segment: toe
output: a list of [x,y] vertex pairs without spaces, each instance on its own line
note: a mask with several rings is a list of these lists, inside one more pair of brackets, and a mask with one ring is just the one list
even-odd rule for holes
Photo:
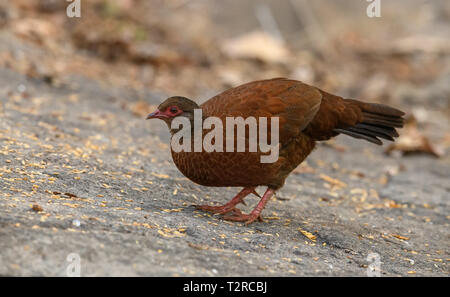
[[252,223],[257,220],[260,222],[263,222],[263,220],[260,214],[252,214],[248,215],[248,220],[246,220],[245,225],[248,225]]
[[248,215],[242,213],[239,209],[235,208],[231,211],[231,212],[223,216],[224,219],[230,221],[236,221],[240,222],[245,221],[248,219]]
[[243,222],[247,225],[257,220],[262,222],[262,218],[260,214],[256,213],[245,214],[240,211],[241,210],[234,208],[231,213],[228,214],[223,217],[226,220],[230,221]]
[[200,205],[196,205],[196,209],[197,209],[214,213],[219,214],[224,214],[234,210],[224,206],[218,206]]

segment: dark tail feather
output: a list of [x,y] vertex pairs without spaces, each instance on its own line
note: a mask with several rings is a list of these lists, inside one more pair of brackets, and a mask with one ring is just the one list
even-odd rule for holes
[[353,103],[358,105],[362,112],[362,121],[354,126],[343,128],[333,130],[356,138],[363,139],[376,144],[381,145],[382,141],[377,137],[391,141],[393,141],[399,135],[395,128],[401,128],[404,124],[404,118],[402,117],[405,113],[397,109],[382,104],[366,103],[349,99]]
[[349,130],[352,128],[348,128],[344,129],[335,129],[333,130],[339,133],[345,134],[358,139],[363,139],[376,144],[381,145],[382,145],[382,142],[376,137],[372,137],[374,136],[367,135],[361,132],[356,132]]
[[380,115],[378,114],[374,114],[366,112],[363,112],[364,119],[364,123],[366,123],[376,125],[384,126],[391,127],[389,126],[395,127],[399,127],[399,128],[403,127],[403,119],[399,117],[385,116]]

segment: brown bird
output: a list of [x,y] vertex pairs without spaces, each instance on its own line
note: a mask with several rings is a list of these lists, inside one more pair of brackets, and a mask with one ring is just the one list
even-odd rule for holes
[[[191,133],[194,134],[194,109],[201,109],[203,120],[213,116],[221,119],[225,128],[225,117],[264,117],[268,118],[279,117],[279,155],[277,161],[270,163],[262,163],[260,157],[268,154],[259,150],[251,152],[247,150],[249,142],[249,133],[245,133],[246,148],[244,152],[215,151],[205,152],[172,151],[172,157],[176,167],[188,178],[199,185],[221,187],[244,187],[234,198],[224,205],[220,206],[198,205],[199,209],[225,215],[224,219],[234,221],[242,221],[250,223],[261,219],[261,212],[276,190],[282,187],[287,177],[313,150],[317,141],[327,140],[340,134],[344,134],[380,145],[382,144],[380,138],[392,141],[399,136],[395,128],[402,128],[404,120],[402,111],[382,104],[368,103],[336,96],[299,81],[282,78],[275,78],[268,80],[255,81],[224,91],[200,105],[184,97],[170,97],[160,104],[156,111],[148,115],[146,119],[157,118],[164,120],[168,125],[173,137],[181,129],[171,129],[172,120],[178,117],[186,117],[191,124]],[[252,212],[246,215],[234,206],[244,202],[244,198],[252,193],[260,197],[254,189],[258,186],[267,186],[267,190]],[[194,137],[191,137],[191,147],[193,147]],[[269,123],[267,130],[272,131]],[[209,131],[203,131],[203,136]]]

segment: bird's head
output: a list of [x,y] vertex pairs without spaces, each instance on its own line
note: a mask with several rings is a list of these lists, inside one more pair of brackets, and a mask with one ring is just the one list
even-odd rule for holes
[[194,118],[194,109],[200,109],[199,105],[193,101],[187,98],[179,96],[176,96],[168,98],[158,106],[157,110],[149,114],[146,119],[152,119],[156,118],[165,121],[169,128],[171,127],[171,123],[174,118],[181,116],[186,117],[192,122]]

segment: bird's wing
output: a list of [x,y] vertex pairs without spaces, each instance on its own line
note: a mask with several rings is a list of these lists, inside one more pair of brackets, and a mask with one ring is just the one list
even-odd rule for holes
[[[223,120],[227,117],[235,117],[242,116],[244,119],[251,116],[258,118],[263,116],[269,118],[274,117],[279,117],[279,130],[280,142],[284,143],[299,135],[311,121],[319,110],[322,98],[321,92],[315,88],[298,81],[281,78],[276,79],[257,81],[245,84],[228,90],[212,98],[201,105],[204,117],[213,116],[218,117]],[[268,120],[269,124],[268,130],[270,131],[270,120]]]

